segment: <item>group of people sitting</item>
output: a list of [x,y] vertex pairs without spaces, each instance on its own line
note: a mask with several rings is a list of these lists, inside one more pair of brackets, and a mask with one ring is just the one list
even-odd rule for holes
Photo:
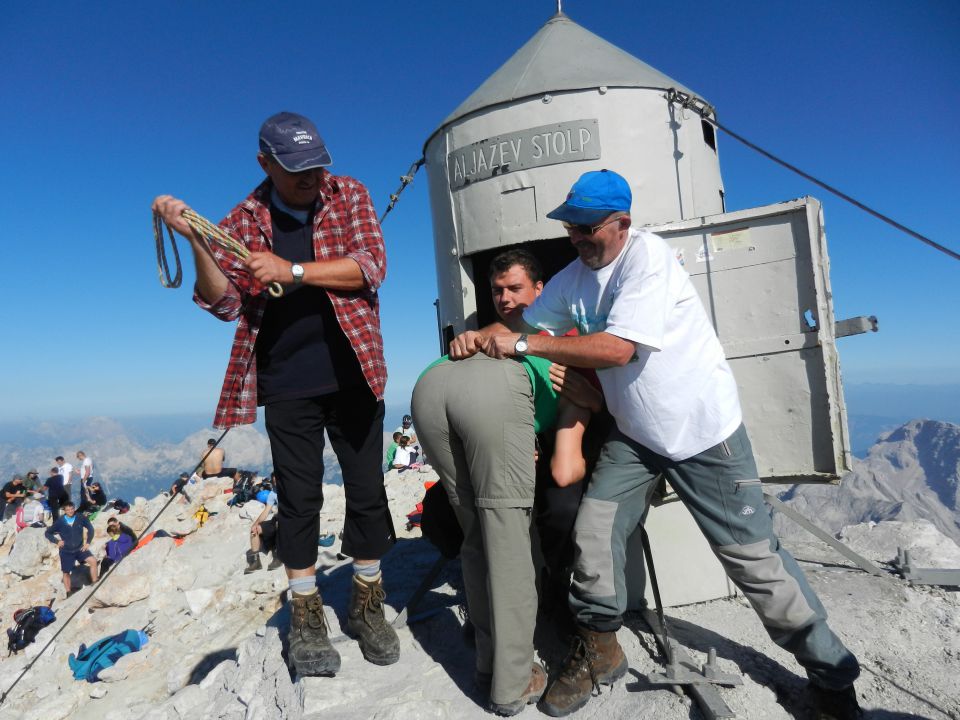
[[392,434],[393,440],[386,452],[386,470],[397,470],[401,472],[408,469],[415,469],[421,467],[423,463],[415,431],[412,424],[412,418],[409,414],[403,416],[402,423]]

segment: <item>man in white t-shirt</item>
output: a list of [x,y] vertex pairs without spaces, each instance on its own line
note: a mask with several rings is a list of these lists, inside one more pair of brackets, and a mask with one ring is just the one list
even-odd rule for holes
[[[464,333],[451,342],[450,357],[460,359],[481,351],[496,358],[533,354],[563,364],[596,368],[616,426],[608,437],[579,510],[574,535],[578,553],[569,603],[577,621],[577,640],[561,672],[539,704],[552,717],[570,714],[587,703],[596,684],[611,684],[625,675],[628,663],[615,637],[628,601],[624,575],[626,539],[643,519],[660,476],[665,476],[691,512],[726,571],[755,608],[772,639],[794,655],[810,677],[820,717],[857,718],[859,710],[853,684],[859,673],[858,661],[827,626],[825,611],[794,559],[779,545],[766,509],[754,457],[742,420],[736,383],[715,332],[687,274],[668,245],[659,236],[631,226],[629,213],[632,197],[628,183],[615,172],[605,170],[585,173],[574,185],[563,204],[546,216],[562,221],[579,258],[553,277],[523,316],[531,334],[510,333],[502,324]],[[562,337],[576,326],[579,337]],[[532,334],[536,328],[548,331],[550,336]]]
[[86,455],[83,450],[76,452],[76,457],[80,466],[78,470],[81,499],[88,499],[89,490],[93,482],[93,466],[92,459]]
[[73,465],[65,461],[64,456],[57,456],[55,460],[59,473],[63,479],[64,491],[68,499],[72,499],[72,475],[74,470]]

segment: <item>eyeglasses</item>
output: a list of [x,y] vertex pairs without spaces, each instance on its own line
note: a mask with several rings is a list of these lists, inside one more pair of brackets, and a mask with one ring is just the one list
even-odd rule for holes
[[563,221],[562,224],[565,230],[569,233],[576,232],[579,234],[587,236],[595,235],[598,231],[607,225],[619,220],[621,216],[616,216],[618,217],[609,218],[600,224],[593,226],[574,224]]

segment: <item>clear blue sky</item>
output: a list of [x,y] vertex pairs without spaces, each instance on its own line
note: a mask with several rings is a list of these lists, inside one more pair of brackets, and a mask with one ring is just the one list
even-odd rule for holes
[[[314,118],[333,153],[334,171],[364,180],[380,210],[441,120],[536,32],[555,10],[554,1],[412,2],[280,4],[244,2],[162,3],[12,3],[0,25],[0,124],[5,146],[0,171],[5,301],[0,359],[0,419],[214,411],[233,330],[191,305],[192,261],[185,262],[185,287],[164,291],[157,281],[149,208],[153,196],[167,192],[184,198],[203,215],[219,219],[261,179],[255,159],[258,126],[267,115],[285,108]],[[960,100],[960,4],[930,0],[913,2],[672,2],[566,0],[564,10],[572,19],[707,97],[730,128],[939,241],[960,249],[947,209],[957,206],[960,164],[957,122]],[[840,341],[846,382],[960,383],[960,264],[922,246],[719,135],[720,154],[730,210],[812,194],[824,201],[837,317],[878,314],[882,332]],[[403,403],[418,373],[436,354],[435,279],[425,173],[421,174],[384,225],[390,269],[380,297],[389,371],[388,402]]]

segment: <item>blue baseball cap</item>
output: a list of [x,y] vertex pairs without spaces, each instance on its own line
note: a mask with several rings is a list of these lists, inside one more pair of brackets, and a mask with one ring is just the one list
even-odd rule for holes
[[314,124],[307,118],[299,114],[288,112],[280,112],[267,119],[261,127],[259,135],[259,146],[261,151],[274,157],[281,166],[289,172],[299,172],[310,169],[329,166],[332,162],[330,155]]
[[593,226],[614,212],[629,212],[632,201],[632,193],[626,180],[614,171],[605,169],[583,173],[571,189],[564,203],[546,215],[548,218],[567,222],[572,224]]

